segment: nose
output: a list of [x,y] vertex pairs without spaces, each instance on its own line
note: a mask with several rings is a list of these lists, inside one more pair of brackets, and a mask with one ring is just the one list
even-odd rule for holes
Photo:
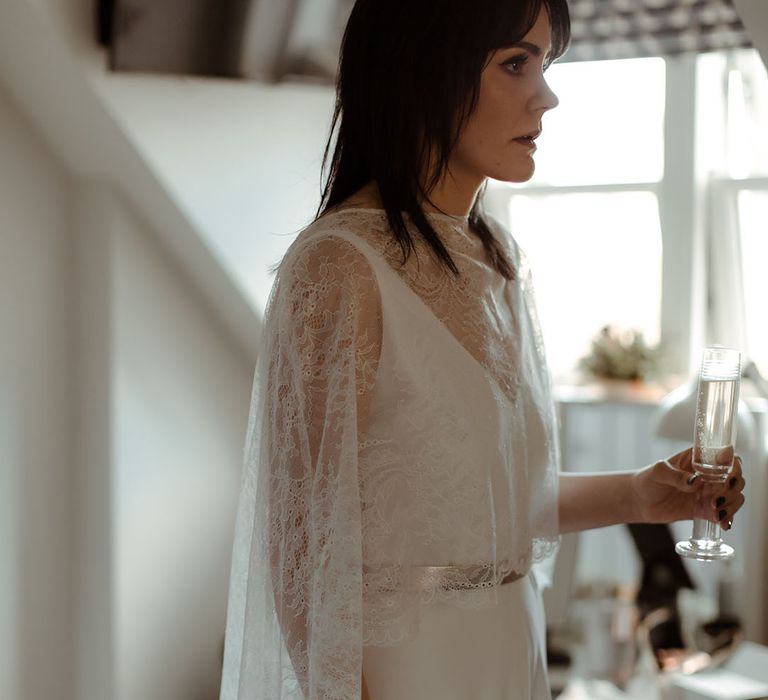
[[546,110],[552,109],[558,106],[559,100],[557,96],[551,88],[544,77],[542,77],[542,86],[540,98],[540,105]]

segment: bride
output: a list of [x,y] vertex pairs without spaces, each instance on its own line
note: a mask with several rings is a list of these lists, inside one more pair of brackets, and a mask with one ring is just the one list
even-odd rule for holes
[[[636,471],[588,475],[561,474],[555,412],[527,262],[510,232],[483,211],[486,179],[523,183],[531,177],[544,114],[559,103],[545,80],[546,69],[568,47],[569,23],[567,0],[357,0],[343,38],[334,120],[325,155],[330,164],[318,216],[297,237],[280,263],[266,310],[262,350],[256,367],[233,555],[221,699],[226,700],[359,700],[541,700],[550,698],[546,669],[541,563],[556,552],[560,533],[626,522],[668,522],[689,517],[701,484],[693,473],[690,449]],[[728,528],[744,500],[740,458],[735,457],[730,480],[712,498],[712,518]]]

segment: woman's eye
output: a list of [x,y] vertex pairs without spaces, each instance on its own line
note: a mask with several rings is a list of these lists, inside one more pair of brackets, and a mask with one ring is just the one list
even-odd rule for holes
[[519,74],[522,70],[523,66],[527,63],[528,57],[524,55],[519,55],[521,56],[516,56],[509,59],[502,64],[510,73],[515,74]]

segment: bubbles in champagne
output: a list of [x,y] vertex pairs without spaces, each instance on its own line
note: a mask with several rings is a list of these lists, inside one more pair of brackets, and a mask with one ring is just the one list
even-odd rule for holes
[[707,479],[718,480],[724,479],[732,464],[734,455],[735,429],[734,421],[737,413],[739,393],[739,379],[713,380],[702,377],[699,384],[694,439],[694,452],[693,459],[694,469]]

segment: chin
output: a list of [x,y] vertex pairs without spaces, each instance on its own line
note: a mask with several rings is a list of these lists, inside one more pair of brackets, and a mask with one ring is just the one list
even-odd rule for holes
[[517,165],[499,169],[495,169],[487,174],[487,177],[498,181],[510,183],[523,183],[529,181],[533,176],[535,172],[535,165],[532,160],[527,164],[518,164]]

